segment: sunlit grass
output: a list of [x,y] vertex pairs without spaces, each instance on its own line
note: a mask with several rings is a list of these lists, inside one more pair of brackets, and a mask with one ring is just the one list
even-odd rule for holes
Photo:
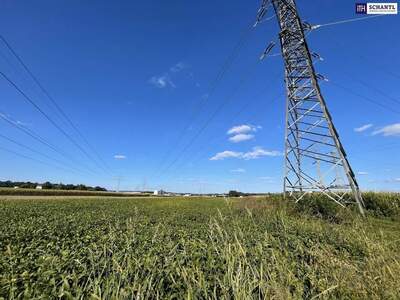
[[0,200],[0,296],[6,299],[21,298],[47,298],[138,299],[202,299],[252,299],[275,298],[279,299],[320,298],[396,299],[400,297],[400,229],[399,214],[400,204],[398,195],[369,195],[368,218],[362,219],[356,211],[339,209],[319,202],[295,206],[282,201],[279,197],[248,199],[186,198],[54,199]]

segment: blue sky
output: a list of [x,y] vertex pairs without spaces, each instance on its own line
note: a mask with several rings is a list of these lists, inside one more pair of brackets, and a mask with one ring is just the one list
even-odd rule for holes
[[[255,19],[259,1],[152,1],[2,1],[0,24],[2,34],[103,159],[111,171],[104,172],[58,131],[1,77],[0,84],[0,112],[3,116],[36,133],[74,159],[64,157],[0,119],[0,133],[74,168],[91,170],[77,172],[54,168],[54,161],[0,138],[0,179],[81,183],[115,188],[119,176],[121,189],[157,188],[193,192],[222,192],[231,189],[256,192],[281,190],[283,168],[284,104],[283,64],[280,56],[272,56],[259,63],[258,58],[270,40],[276,40],[278,32],[275,18],[263,23],[249,33],[224,77],[215,84],[215,79],[243,33]],[[400,190],[400,95],[398,89],[400,77],[400,61],[398,57],[400,46],[400,15],[380,17],[352,23],[323,27],[309,34],[309,47],[324,58],[315,68],[331,81],[322,83],[321,87],[338,130],[362,189]],[[93,156],[93,152],[66,122],[21,67],[2,42],[0,48],[0,70],[11,79],[68,133]],[[297,4],[302,18],[313,24],[322,24],[356,17],[353,1],[343,0],[308,1],[299,0]],[[42,164],[3,150],[8,149],[50,164]],[[379,104],[371,103],[359,94]],[[277,46],[272,53],[280,53]]]

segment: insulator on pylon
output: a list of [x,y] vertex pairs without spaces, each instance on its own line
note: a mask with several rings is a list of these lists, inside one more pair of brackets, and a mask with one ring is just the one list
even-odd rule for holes
[[314,30],[319,28],[323,25],[312,25],[311,28],[311,30]]
[[258,17],[258,21],[261,21],[267,12],[267,9],[265,8],[259,13]]
[[324,76],[320,74],[316,74],[316,78],[319,80],[322,80],[328,82],[329,80]]
[[312,28],[313,26],[309,23],[305,21],[305,22],[302,23],[304,31],[305,30],[312,30]]
[[271,51],[275,45],[275,42],[270,42],[268,46],[266,48],[263,53],[260,57],[260,60],[263,60]]
[[268,2],[271,0],[263,0],[259,9],[258,12],[259,13],[262,11],[260,10],[266,9],[268,5]]
[[312,55],[312,57],[321,61],[325,60],[318,54],[319,53],[314,52],[310,55]]
[[267,12],[268,4],[269,0],[263,0],[263,1],[260,8],[259,8],[256,19],[256,22],[253,27],[256,27],[262,20],[266,14]]
[[260,13],[257,15],[256,24],[255,22],[254,27],[258,25],[258,23],[260,23],[264,17],[267,11],[266,8],[262,8]]

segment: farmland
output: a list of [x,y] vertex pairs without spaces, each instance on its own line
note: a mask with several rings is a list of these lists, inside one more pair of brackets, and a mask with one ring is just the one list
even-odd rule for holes
[[398,194],[366,194],[367,217],[363,219],[355,210],[344,210],[315,197],[309,205],[293,205],[284,201],[280,197],[231,199],[211,198],[167,198],[51,197],[0,197],[0,299],[40,298],[145,299],[196,299],[200,298],[225,299],[247,299],[274,298],[278,299],[321,298],[395,299],[400,297],[400,198]]

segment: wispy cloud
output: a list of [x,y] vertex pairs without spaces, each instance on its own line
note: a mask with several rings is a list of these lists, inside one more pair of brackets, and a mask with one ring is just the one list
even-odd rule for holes
[[262,147],[254,147],[251,151],[245,152],[241,152],[229,151],[229,150],[217,153],[217,154],[210,158],[210,160],[223,160],[229,158],[235,158],[247,160],[251,160],[256,159],[267,156],[275,157],[276,156],[280,156],[283,154],[279,151],[273,150],[272,151],[263,149]]
[[122,160],[128,158],[126,156],[121,154],[116,154],[118,155],[114,155],[114,159]]
[[239,158],[244,154],[241,152],[228,151],[218,152],[217,154],[210,158],[210,160],[214,161],[219,160],[223,160],[227,158]]
[[244,173],[247,171],[245,169],[239,168],[237,169],[231,170],[232,173]]
[[176,86],[168,74],[165,74],[161,76],[153,76],[149,81],[152,85],[158,88],[163,88],[170,87],[175,88]]
[[158,76],[154,76],[150,78],[149,83],[156,87],[161,89],[164,88],[170,87],[171,88],[176,88],[175,79],[176,79],[175,74],[179,73],[185,69],[189,68],[189,66],[183,62],[179,62],[169,68],[170,69],[163,74],[164,75]]
[[360,171],[356,174],[361,175],[368,175],[369,173],[364,171]]
[[229,142],[230,141],[234,143],[238,143],[244,141],[250,140],[254,138],[254,135],[250,134],[237,134],[229,138]]
[[178,63],[171,67],[170,70],[171,72],[176,73],[177,73],[187,68],[189,66],[187,65],[183,62],[178,62]]
[[256,130],[263,128],[260,126],[255,126],[247,124],[242,124],[244,125],[238,125],[231,128],[227,131],[227,134],[243,134],[251,132],[253,132],[258,131]]
[[371,134],[374,135],[393,136],[400,136],[400,123],[396,123],[394,124],[388,125],[382,128],[376,130]]
[[261,147],[254,147],[252,151],[247,152],[243,154],[243,159],[248,160],[257,159],[264,156],[271,156],[273,157],[282,155],[283,154],[279,151],[274,150],[272,151],[266,150]]
[[367,124],[363,125],[357,128],[354,128],[354,131],[357,132],[363,132],[369,129],[374,125],[372,124]]

